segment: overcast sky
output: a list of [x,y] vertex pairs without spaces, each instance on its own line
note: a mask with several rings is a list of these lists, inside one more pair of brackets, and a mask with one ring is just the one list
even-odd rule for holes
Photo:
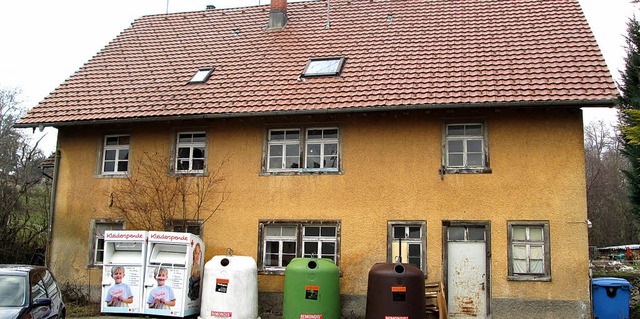
[[[0,87],[5,88],[17,87],[22,90],[22,105],[28,109],[33,107],[133,22],[134,19],[147,15],[171,12],[200,11],[211,5],[220,8],[268,4],[270,0],[115,0],[105,1],[83,0],[0,0]],[[619,72],[623,68],[624,48],[624,36],[626,32],[626,23],[633,13],[638,11],[637,5],[631,4],[631,0],[579,0],[612,74],[617,81]],[[585,110],[585,123],[599,119],[615,122],[615,110],[611,109]],[[55,149],[55,129],[45,129],[44,149],[47,154]]]

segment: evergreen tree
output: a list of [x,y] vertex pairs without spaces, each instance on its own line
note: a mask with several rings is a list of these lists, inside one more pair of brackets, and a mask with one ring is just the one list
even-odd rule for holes
[[617,102],[617,106],[621,110],[619,119],[621,127],[623,142],[623,153],[628,159],[631,165],[631,169],[623,171],[627,178],[628,184],[629,197],[633,212],[637,221],[640,220],[640,22],[634,17],[628,23],[628,33],[626,37],[626,41],[627,45],[626,49],[625,68],[622,73],[622,80],[619,86],[622,93]]

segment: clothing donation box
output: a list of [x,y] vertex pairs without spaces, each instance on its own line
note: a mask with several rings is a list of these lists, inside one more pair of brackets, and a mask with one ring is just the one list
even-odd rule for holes
[[101,312],[106,313],[143,313],[144,308],[143,287],[143,281],[145,269],[147,231],[105,231],[104,241],[103,272],[101,302]]
[[201,286],[203,267],[202,268],[205,245],[199,237],[188,233],[164,232],[156,232],[150,231],[148,238],[146,273],[144,284],[144,314],[178,317],[184,317],[199,314],[201,297]]

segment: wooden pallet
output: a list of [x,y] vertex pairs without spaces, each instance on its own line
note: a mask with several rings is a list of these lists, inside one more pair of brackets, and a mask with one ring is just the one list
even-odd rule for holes
[[425,286],[426,315],[426,319],[448,319],[448,313],[446,303],[446,299],[444,294],[443,283],[441,282],[436,282],[432,283],[426,283]]

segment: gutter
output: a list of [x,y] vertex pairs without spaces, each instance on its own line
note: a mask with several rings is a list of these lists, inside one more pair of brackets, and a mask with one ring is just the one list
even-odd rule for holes
[[557,107],[570,108],[593,107],[607,107],[612,108],[616,105],[613,99],[608,99],[604,100],[592,100],[567,102],[561,101],[539,102],[508,102],[486,103],[450,104],[427,104],[417,105],[413,104],[389,106],[367,107],[351,107],[332,109],[298,110],[286,111],[273,111],[230,113],[196,114],[192,115],[141,117],[122,118],[116,119],[73,121],[53,122],[31,123],[17,123],[12,126],[18,128],[55,127],[107,124],[121,124],[163,121],[186,120],[212,119],[227,118],[241,118],[263,116],[303,115],[338,114],[372,112],[395,111],[432,110],[455,109],[482,108],[506,108],[521,107],[525,108],[536,107]]

